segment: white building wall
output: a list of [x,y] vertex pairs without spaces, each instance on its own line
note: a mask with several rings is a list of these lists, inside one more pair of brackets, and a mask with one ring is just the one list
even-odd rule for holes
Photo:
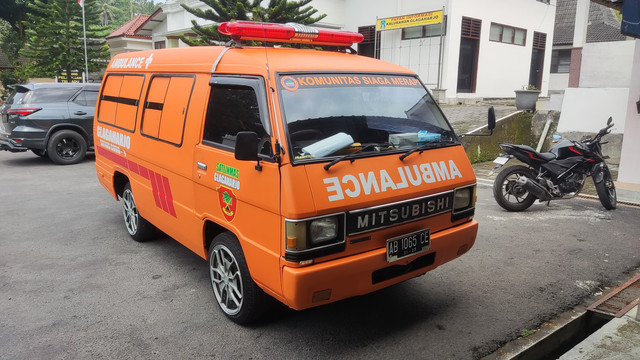
[[629,96],[629,88],[567,88],[564,95],[561,114],[557,129],[558,132],[571,132],[576,131],[583,132],[596,133],[605,126],[607,118],[611,116],[615,125],[611,130],[612,133],[622,133],[625,128],[625,119],[627,115],[627,103]]
[[[446,96],[450,98],[465,97],[515,97],[514,91],[528,84],[534,31],[545,33],[547,37],[542,84],[542,94],[546,95],[549,82],[548,68],[550,63],[556,0],[551,0],[549,4],[534,0],[405,0],[385,1],[355,0],[314,0],[309,4],[328,16],[321,23],[344,24],[344,30],[356,31],[359,26],[374,25],[377,18],[384,18],[444,9],[448,19],[442,58],[442,83],[440,87],[447,89]],[[438,62],[440,54],[440,37],[409,40],[401,40],[401,30],[390,30],[381,33],[381,59],[405,66],[416,72],[430,88],[435,88],[438,80]],[[461,27],[462,15],[482,20],[482,29],[478,60],[478,71],[476,92],[472,94],[456,94]],[[526,46],[489,42],[489,34],[491,22],[527,29]]]
[[638,159],[640,152],[640,142],[638,138],[640,133],[640,116],[636,102],[640,100],[640,40],[634,40],[635,46],[632,64],[632,73],[630,79],[629,95],[627,99],[626,114],[626,119],[624,128],[625,140],[623,141],[618,178],[618,181],[633,184],[640,184],[640,168]]
[[[533,0],[452,0],[452,7],[449,14],[451,18],[447,39],[446,78],[444,87],[448,89],[446,97],[452,97],[457,87],[458,56],[460,43],[461,23],[463,16],[482,20],[481,36],[478,60],[478,72],[476,84],[476,93],[468,96],[479,97],[515,97],[514,90],[518,90],[528,84],[534,31],[543,33],[547,35],[542,82],[542,95],[546,95],[549,81],[548,70],[551,58],[551,50],[555,13],[556,0],[553,0],[548,4]],[[526,46],[520,46],[489,41],[491,22],[527,29]]]
[[617,41],[611,42],[588,43],[584,45],[582,52],[582,60],[580,74],[580,87],[594,88],[597,87],[614,87],[625,88],[629,86],[635,46],[635,41]]

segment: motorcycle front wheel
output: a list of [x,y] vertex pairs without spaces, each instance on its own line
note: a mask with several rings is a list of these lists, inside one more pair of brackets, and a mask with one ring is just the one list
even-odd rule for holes
[[614,183],[609,170],[605,165],[603,171],[603,177],[601,182],[597,182],[594,176],[594,182],[597,193],[600,201],[603,206],[606,210],[612,210],[616,208],[617,204],[617,197]]
[[493,192],[496,202],[503,208],[509,211],[522,211],[530,207],[535,202],[536,197],[515,181],[523,175],[532,180],[535,176],[529,168],[517,165],[504,168],[497,176],[493,186]]

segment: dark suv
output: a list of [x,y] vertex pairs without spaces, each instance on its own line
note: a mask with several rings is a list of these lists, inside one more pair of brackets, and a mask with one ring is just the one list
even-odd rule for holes
[[54,163],[64,165],[77,163],[83,160],[88,148],[93,146],[92,129],[93,120],[100,84],[84,83],[31,83],[27,84],[10,86],[13,91],[3,106],[0,107],[0,149],[15,152],[30,150],[39,156],[48,156]]

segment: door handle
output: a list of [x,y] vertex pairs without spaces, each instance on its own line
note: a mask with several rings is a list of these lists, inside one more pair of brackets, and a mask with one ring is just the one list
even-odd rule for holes
[[76,115],[85,115],[88,113],[81,111],[77,111],[73,113]]
[[197,162],[197,167],[202,170],[207,170],[207,165],[201,162]]

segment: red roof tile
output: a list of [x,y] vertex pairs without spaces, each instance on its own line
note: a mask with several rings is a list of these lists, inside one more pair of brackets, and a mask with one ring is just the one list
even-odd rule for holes
[[150,15],[143,14],[139,14],[131,20],[126,23],[114,31],[106,37],[107,39],[119,37],[129,37],[146,38],[151,39],[151,36],[138,35],[137,32],[141,25],[142,25],[149,19]]

